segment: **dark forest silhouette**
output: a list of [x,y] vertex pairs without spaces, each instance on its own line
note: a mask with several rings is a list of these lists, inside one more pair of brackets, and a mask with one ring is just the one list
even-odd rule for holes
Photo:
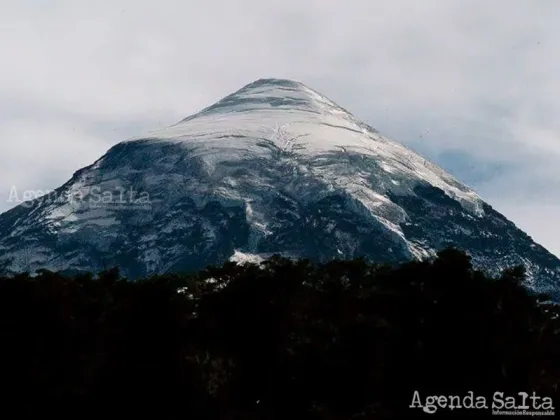
[[25,274],[0,280],[0,380],[2,384],[0,414],[3,419],[55,415],[66,418],[226,419],[369,419],[449,417],[480,418],[492,412],[439,410],[433,417],[409,408],[415,389],[422,395],[463,395],[470,390],[489,399],[496,390],[515,395],[521,390],[555,398],[560,395],[560,310],[543,297],[530,294],[522,285],[526,275],[520,266],[508,269],[497,279],[473,269],[468,255],[450,248],[430,262],[411,262],[395,267],[371,264],[364,260],[336,261],[322,264],[272,257],[262,267],[229,263],[194,274],[158,276],[133,283],[121,278],[117,269],[98,274],[69,277],[43,270],[35,278]]

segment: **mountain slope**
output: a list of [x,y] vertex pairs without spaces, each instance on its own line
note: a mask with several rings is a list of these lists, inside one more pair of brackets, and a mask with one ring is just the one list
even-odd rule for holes
[[532,286],[545,292],[557,289],[560,282],[560,261],[493,209],[471,190],[435,165],[396,142],[389,140],[325,97],[302,84],[288,80],[262,79],[250,84],[208,108],[164,130],[117,144],[94,164],[79,171],[53,195],[20,206],[0,216],[0,267],[10,271],[45,269],[56,270],[98,270],[118,264],[129,277],[179,270],[193,270],[232,258],[255,258],[275,253],[323,260],[337,257],[350,258],[365,255],[380,262],[429,257],[442,247],[453,245],[469,251],[476,265],[495,271],[520,262],[527,266]]

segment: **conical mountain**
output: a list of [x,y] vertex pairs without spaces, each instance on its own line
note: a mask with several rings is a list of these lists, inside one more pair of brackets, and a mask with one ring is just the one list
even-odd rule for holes
[[443,248],[453,245],[470,253],[476,266],[495,272],[512,265],[525,264],[531,285],[540,291],[554,292],[560,284],[560,261],[483,201],[474,191],[416,153],[382,135],[327,98],[297,81],[261,78],[211,106],[166,129],[117,144],[91,166],[81,169],[53,194],[15,208],[0,216],[0,267],[9,272],[32,271],[42,268],[66,271],[99,271],[117,265],[131,278],[157,273],[194,270],[230,259],[257,259],[274,254],[323,260],[364,256],[381,262],[430,257]]

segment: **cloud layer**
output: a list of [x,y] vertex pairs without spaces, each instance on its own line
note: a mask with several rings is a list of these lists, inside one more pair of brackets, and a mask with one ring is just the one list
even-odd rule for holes
[[554,219],[560,208],[560,89],[560,31],[557,24],[560,6],[556,0],[529,2],[522,0],[448,0],[337,1],[325,0],[259,2],[255,0],[201,2],[122,0],[89,2],[78,0],[23,0],[16,2],[0,0],[0,57],[0,211],[12,206],[7,201],[11,188],[40,190],[57,187],[68,179],[74,171],[94,161],[112,145],[128,137],[174,123],[256,79],[264,77],[295,78],[315,88],[384,133],[421,152],[476,189],[488,201],[553,252],[560,254],[560,224]]

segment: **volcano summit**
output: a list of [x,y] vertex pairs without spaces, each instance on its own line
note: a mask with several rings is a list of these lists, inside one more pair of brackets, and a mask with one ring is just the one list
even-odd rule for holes
[[387,138],[327,98],[297,81],[261,78],[211,106],[166,129],[117,144],[92,165],[76,172],[72,179],[55,191],[56,199],[39,199],[22,204],[0,216],[0,267],[6,272],[32,271],[42,268],[59,271],[97,271],[116,265],[130,278],[165,272],[195,270],[231,259],[259,259],[273,254],[322,260],[363,256],[382,262],[428,258],[444,247],[455,246],[471,254],[475,266],[493,272],[518,264],[526,265],[530,286],[540,291],[558,294],[560,283],[560,261],[448,173],[402,145]]

